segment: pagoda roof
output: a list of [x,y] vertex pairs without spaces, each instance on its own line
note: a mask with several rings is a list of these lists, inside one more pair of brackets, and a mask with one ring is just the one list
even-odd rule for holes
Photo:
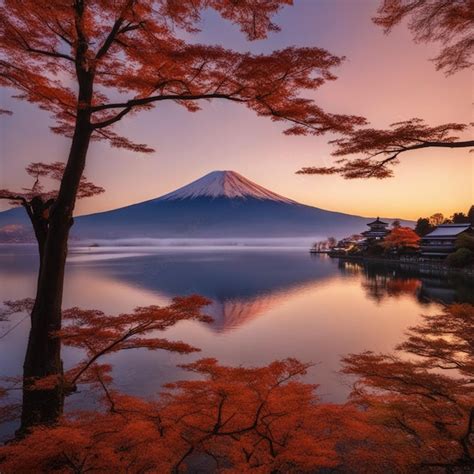
[[376,224],[385,225],[389,225],[388,223],[381,221],[379,217],[377,217],[376,220],[367,224],[369,226]]

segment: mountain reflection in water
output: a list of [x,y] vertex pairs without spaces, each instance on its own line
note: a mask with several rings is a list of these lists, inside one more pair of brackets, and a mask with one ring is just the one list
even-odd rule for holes
[[[64,300],[64,307],[96,308],[112,314],[151,304],[167,304],[173,296],[200,294],[213,301],[205,311],[215,319],[212,324],[184,321],[167,332],[168,339],[182,340],[202,349],[199,353],[182,356],[169,353],[133,350],[109,356],[114,368],[114,380],[120,390],[131,394],[148,396],[156,393],[164,382],[190,376],[176,366],[203,357],[216,357],[223,365],[262,365],[281,358],[292,357],[317,364],[308,373],[307,380],[321,385],[320,392],[324,399],[337,402],[344,400],[349,392],[349,383],[338,374],[341,356],[366,350],[390,352],[403,338],[405,330],[419,321],[420,314],[436,314],[441,303],[472,301],[469,282],[421,276],[400,268],[388,268],[378,265],[365,265],[332,260],[324,256],[310,256],[304,249],[158,249],[130,247],[116,248],[73,249],[68,263]],[[35,248],[26,246],[0,246],[0,300],[23,298],[34,295],[36,262]],[[28,330],[27,317],[0,345],[3,376],[15,376],[20,374]],[[76,350],[66,349],[63,356],[69,366],[81,357]],[[0,323],[2,333],[21,320],[20,316],[7,323]]]
[[[304,252],[286,251],[280,252],[244,250],[238,251],[222,251],[218,249],[211,252],[191,252],[167,253],[145,257],[103,261],[100,265],[100,273],[124,283],[140,286],[142,288],[170,299],[175,296],[197,294],[207,297],[213,302],[206,312],[214,318],[213,329],[217,331],[226,331],[240,326],[263,314],[271,308],[282,303],[292,294],[302,291],[309,286],[313,286],[335,277],[339,274],[335,261],[326,261],[324,265],[316,265]],[[82,266],[89,267],[90,262],[82,260]]]

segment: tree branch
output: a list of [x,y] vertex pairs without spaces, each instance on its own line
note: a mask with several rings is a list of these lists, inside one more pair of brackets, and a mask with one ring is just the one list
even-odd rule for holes
[[43,50],[31,47],[22,34],[17,28],[12,27],[23,46],[25,50],[33,53],[47,56],[56,58],[60,58],[68,60],[74,62],[74,58],[66,54],[58,52],[53,49],[51,51]]
[[187,101],[218,98],[230,100],[238,102],[245,102],[247,100],[234,97],[235,93],[228,94],[212,93],[207,94],[199,94],[179,95],[173,94],[148,97],[136,99],[132,99],[126,102],[105,104],[91,107],[91,111],[94,112],[111,109],[132,107],[144,105],[159,101],[168,100]]

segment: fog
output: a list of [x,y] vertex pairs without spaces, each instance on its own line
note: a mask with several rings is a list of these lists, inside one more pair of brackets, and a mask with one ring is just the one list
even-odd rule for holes
[[164,249],[168,248],[173,249],[179,248],[188,249],[193,249],[197,248],[204,249],[216,248],[223,249],[276,249],[280,248],[289,249],[309,249],[314,242],[320,240],[326,240],[322,237],[314,236],[314,237],[280,238],[207,238],[185,239],[163,238],[164,239],[151,238],[101,239],[74,241],[70,245],[75,248],[98,248],[139,247],[142,249],[152,249],[157,248]]

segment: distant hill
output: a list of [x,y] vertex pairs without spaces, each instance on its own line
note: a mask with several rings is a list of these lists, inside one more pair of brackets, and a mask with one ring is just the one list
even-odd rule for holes
[[9,243],[24,243],[33,241],[34,237],[33,231],[29,222],[22,224],[7,224],[0,227],[0,242]]
[[[324,237],[332,235],[339,238],[366,230],[366,224],[374,219],[325,210],[301,204],[264,188],[233,171],[214,171],[175,191],[158,198],[110,211],[77,217],[72,232],[73,238],[84,239],[153,238],[253,238]],[[10,224],[25,224],[26,216],[21,208],[0,213],[0,226]]]

